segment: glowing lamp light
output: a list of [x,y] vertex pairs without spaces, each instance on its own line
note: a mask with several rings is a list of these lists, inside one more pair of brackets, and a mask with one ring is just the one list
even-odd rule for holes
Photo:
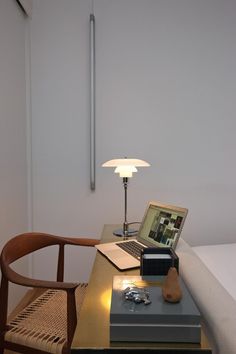
[[102,167],[115,167],[115,173],[119,174],[119,176],[123,178],[123,182],[125,195],[124,201],[125,199],[125,215],[124,219],[123,228],[122,230],[115,230],[113,233],[117,236],[123,236],[125,239],[127,236],[131,236],[138,231],[132,231],[128,229],[129,223],[128,225],[127,218],[127,196],[128,178],[132,177],[134,172],[138,172],[137,167],[147,167],[151,165],[147,162],[143,160],[132,158],[123,158],[121,159],[113,159],[103,163]]

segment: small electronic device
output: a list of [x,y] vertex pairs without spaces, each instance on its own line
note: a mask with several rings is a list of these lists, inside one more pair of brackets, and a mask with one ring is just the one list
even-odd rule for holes
[[170,267],[175,267],[178,272],[179,266],[179,259],[177,255],[172,248],[166,248],[162,247],[164,248],[147,248],[143,249],[141,256],[140,267],[140,274],[143,275],[165,275],[167,274]]

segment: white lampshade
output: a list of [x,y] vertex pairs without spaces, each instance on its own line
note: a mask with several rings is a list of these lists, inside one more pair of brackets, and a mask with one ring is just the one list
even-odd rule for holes
[[136,159],[122,158],[124,159],[113,159],[106,162],[101,166],[104,167],[116,167],[115,169],[115,173],[119,173],[120,177],[132,177],[133,172],[137,172],[137,168],[135,167],[147,167],[151,165],[144,160]]
[[115,171],[113,172],[118,173],[119,173],[119,176],[122,177],[132,177],[132,173],[135,172],[137,172],[137,168],[135,166],[129,165],[127,165],[123,166],[125,165],[116,167]]

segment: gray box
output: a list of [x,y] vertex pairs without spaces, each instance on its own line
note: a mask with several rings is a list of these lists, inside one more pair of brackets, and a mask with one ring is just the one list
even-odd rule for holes
[[[110,340],[113,341],[172,342],[185,342],[200,343],[201,339],[201,324],[200,326],[201,316],[199,311],[183,281],[180,278],[180,283],[183,295],[182,300],[178,303],[168,303],[163,300],[161,288],[165,276],[114,276],[110,315]],[[138,304],[124,299],[123,290],[129,286],[145,287],[148,291],[150,295],[151,304],[147,305],[143,303]]]
[[166,342],[201,343],[201,325],[167,325],[159,324],[161,325],[142,324],[140,325],[128,324],[110,324],[110,341],[135,342]]

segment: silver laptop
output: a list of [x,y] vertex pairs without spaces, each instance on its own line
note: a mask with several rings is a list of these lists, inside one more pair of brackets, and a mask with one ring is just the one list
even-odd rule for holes
[[140,258],[141,250],[146,247],[171,247],[175,250],[188,210],[185,208],[168,205],[157,202],[149,202],[139,229],[137,237],[132,239],[114,242],[100,244],[95,246],[98,250],[110,260],[115,266],[121,270],[123,270],[140,267]]

